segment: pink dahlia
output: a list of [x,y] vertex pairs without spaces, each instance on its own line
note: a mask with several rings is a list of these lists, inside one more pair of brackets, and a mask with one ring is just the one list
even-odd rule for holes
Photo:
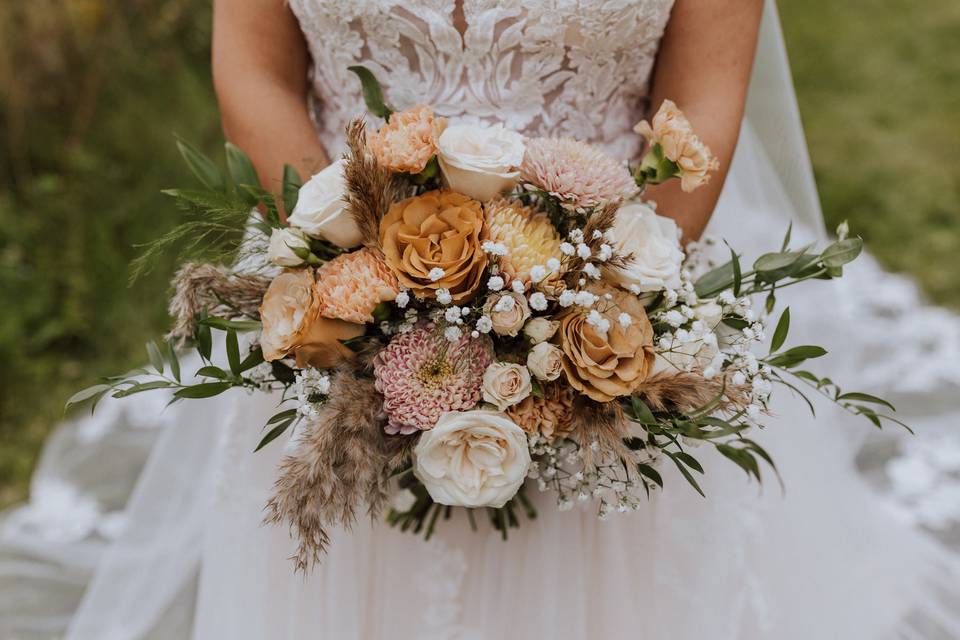
[[638,189],[626,165],[615,160],[596,147],[571,138],[535,138],[527,141],[524,160],[520,168],[523,182],[557,197],[565,209],[583,213],[603,203],[633,196]]
[[409,434],[419,430],[431,430],[443,414],[450,411],[466,411],[474,408],[480,400],[483,373],[492,360],[492,346],[486,335],[474,340],[467,334],[457,342],[450,342],[444,335],[442,329],[431,323],[420,323],[409,332],[397,335],[374,359],[375,387],[384,397],[384,410],[388,417],[386,432],[390,434]]

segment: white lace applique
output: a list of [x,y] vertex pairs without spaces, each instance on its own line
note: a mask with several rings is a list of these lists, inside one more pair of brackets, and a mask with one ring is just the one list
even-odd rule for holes
[[419,103],[431,104],[440,114],[469,120],[500,121],[527,135],[572,136],[599,144],[617,158],[632,158],[638,150],[639,139],[632,134],[624,135],[643,114],[655,56],[674,0],[463,0],[466,29],[462,35],[453,22],[456,0],[289,0],[307,40],[313,60],[312,83],[316,101],[315,117],[322,140],[332,154],[342,149],[344,127],[349,120],[364,113],[358,80],[346,67],[357,64],[368,66],[383,83],[388,103],[401,109]]
[[417,577],[417,588],[424,604],[421,616],[421,625],[417,637],[423,640],[484,640],[478,631],[465,628],[460,622],[462,612],[461,591],[468,567],[467,559],[460,549],[453,548],[441,540],[432,540],[430,544],[430,561],[424,564],[424,571]]

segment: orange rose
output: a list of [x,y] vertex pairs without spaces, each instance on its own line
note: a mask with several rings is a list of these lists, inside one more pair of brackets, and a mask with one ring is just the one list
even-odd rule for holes
[[437,189],[393,204],[380,223],[380,239],[386,261],[402,285],[410,289],[419,297],[433,297],[438,289],[448,289],[454,301],[459,302],[472,297],[480,285],[487,262],[486,254],[480,248],[487,235],[481,203],[455,192]]
[[292,353],[296,355],[298,366],[312,365],[318,368],[326,368],[352,356],[352,351],[338,341],[363,335],[365,328],[361,325],[320,317],[320,300],[315,287],[315,275],[312,268],[282,273],[272,281],[263,299],[260,310],[262,324],[261,347],[266,361],[278,360]]
[[[560,316],[560,327],[557,339],[564,354],[563,368],[570,385],[597,402],[609,402],[617,397],[631,394],[649,375],[655,360],[653,345],[653,330],[643,306],[636,297],[626,292],[605,287],[597,287],[591,290],[600,297],[594,308],[609,325],[605,331],[594,322],[588,322],[588,311],[578,306]],[[620,322],[620,314],[628,314],[630,321],[626,326]],[[608,292],[612,297],[609,301],[603,297]]]
[[437,139],[446,126],[446,120],[442,118],[435,118],[431,109],[423,104],[413,108],[392,114],[388,123],[375,133],[369,135],[367,145],[381,165],[393,171],[414,174],[420,173],[437,151]]

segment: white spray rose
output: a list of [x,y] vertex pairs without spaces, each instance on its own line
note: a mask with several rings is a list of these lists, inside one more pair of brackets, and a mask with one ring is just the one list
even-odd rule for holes
[[632,256],[632,260],[624,267],[609,270],[610,278],[625,288],[642,292],[659,291],[665,288],[678,288],[680,284],[680,273],[684,255],[681,249],[677,225],[673,220],[656,214],[648,205],[636,201],[624,205],[618,210],[610,236],[619,253]]
[[303,232],[294,228],[273,229],[270,237],[267,255],[269,262],[284,267],[295,267],[304,263],[304,259],[297,255],[294,249],[309,250],[309,240]]
[[346,210],[346,204],[343,197],[346,192],[344,173],[345,161],[341,159],[333,163],[307,181],[300,189],[297,204],[288,220],[291,226],[298,227],[310,236],[326,240],[342,248],[353,248],[359,246],[362,240],[360,231],[353,219]]
[[482,377],[482,392],[484,401],[494,405],[501,411],[520,402],[532,393],[532,384],[528,370],[519,364],[498,362],[488,366]]
[[519,177],[518,168],[523,160],[525,149],[523,136],[513,131],[504,128],[502,124],[488,127],[464,124],[448,126],[438,139],[438,159],[443,176],[449,188],[479,201],[487,201],[502,192],[513,188]]
[[542,342],[538,344],[529,352],[527,360],[527,367],[530,371],[537,379],[547,381],[557,380],[563,372],[562,358],[563,360],[563,353],[559,348],[552,344],[546,342]]
[[414,451],[414,474],[424,485],[433,500],[440,504],[473,508],[486,507],[500,508],[514,496],[524,482],[530,463],[527,437],[523,430],[502,413],[482,410],[451,412],[442,415],[433,429],[423,432]]
[[535,345],[549,340],[556,332],[559,326],[559,321],[552,321],[542,317],[537,317],[528,321],[524,327],[523,332]]

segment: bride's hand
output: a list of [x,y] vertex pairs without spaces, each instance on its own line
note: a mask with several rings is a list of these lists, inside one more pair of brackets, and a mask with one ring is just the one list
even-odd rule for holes
[[733,155],[741,125],[763,7],[763,0],[676,0],[658,57],[652,85],[651,115],[657,110],[664,99],[672,99],[690,120],[696,133],[711,149],[720,162],[720,170],[714,173],[710,183],[692,194],[682,193],[678,180],[648,189],[647,196],[658,203],[658,212],[675,219],[683,230],[686,241],[698,239],[707,225],[719,198]]
[[213,75],[225,136],[251,157],[264,187],[279,193],[284,163],[293,164],[305,180],[328,164],[329,160],[309,116],[307,104],[309,53],[296,19],[285,0],[215,0],[213,23]]

